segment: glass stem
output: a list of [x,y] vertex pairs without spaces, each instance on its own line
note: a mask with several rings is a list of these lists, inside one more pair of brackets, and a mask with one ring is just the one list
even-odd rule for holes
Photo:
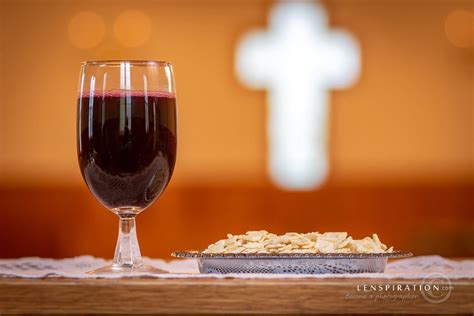
[[118,269],[123,268],[139,268],[143,266],[143,264],[140,251],[136,232],[135,215],[127,214],[120,214],[119,217],[120,218],[119,225],[119,233],[117,242],[115,252],[113,263],[113,267]]

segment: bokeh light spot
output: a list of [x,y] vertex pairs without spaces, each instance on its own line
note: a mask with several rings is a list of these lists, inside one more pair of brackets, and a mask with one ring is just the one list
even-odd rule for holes
[[90,11],[83,11],[76,14],[70,21],[68,27],[69,41],[76,47],[82,49],[87,49],[95,47],[100,44],[103,39],[105,35],[106,28],[105,23],[101,17],[97,13]]
[[445,29],[446,35],[448,39],[454,46],[461,47],[469,47],[473,45],[474,38],[474,13],[466,10],[455,10],[450,13],[446,19],[445,24]]
[[136,47],[142,45],[150,37],[151,31],[151,20],[146,14],[141,11],[137,10],[128,10],[121,13],[116,19],[113,26],[114,34],[118,41],[123,45],[127,47]]

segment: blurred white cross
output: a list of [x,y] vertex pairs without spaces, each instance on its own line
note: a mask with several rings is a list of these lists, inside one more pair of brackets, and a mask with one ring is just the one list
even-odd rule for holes
[[360,66],[358,45],[348,33],[338,30],[328,30],[326,13],[322,6],[314,2],[280,2],[272,8],[269,19],[269,27],[267,32],[258,30],[247,33],[238,44],[236,56],[236,71],[240,80],[252,88],[268,90],[268,122],[269,168],[272,179],[282,188],[293,190],[307,190],[315,188],[323,183],[328,173],[327,147],[328,111],[329,99],[328,90],[332,88],[341,88],[349,86],[358,76]]

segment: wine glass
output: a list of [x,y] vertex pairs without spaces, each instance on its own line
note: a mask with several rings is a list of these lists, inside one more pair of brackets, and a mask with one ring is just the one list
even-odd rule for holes
[[158,61],[106,60],[108,61],[87,61],[82,63],[77,106],[77,138],[78,158],[82,176],[93,195],[107,208],[119,216],[119,231],[113,264],[89,273],[136,272],[164,273],[165,271],[144,265],[141,256],[135,228],[135,217],[157,199],[166,188],[171,178],[175,164],[177,141],[177,115],[174,80],[171,63]]

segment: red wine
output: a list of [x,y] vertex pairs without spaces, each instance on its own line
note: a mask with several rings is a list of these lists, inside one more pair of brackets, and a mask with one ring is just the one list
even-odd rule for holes
[[174,95],[169,93],[112,91],[104,92],[97,91],[93,93],[84,93],[78,100],[78,157],[82,175],[89,188],[102,204],[110,209],[133,208],[144,208],[151,204],[164,190],[171,178],[175,164],[177,140],[176,135],[176,104]]

